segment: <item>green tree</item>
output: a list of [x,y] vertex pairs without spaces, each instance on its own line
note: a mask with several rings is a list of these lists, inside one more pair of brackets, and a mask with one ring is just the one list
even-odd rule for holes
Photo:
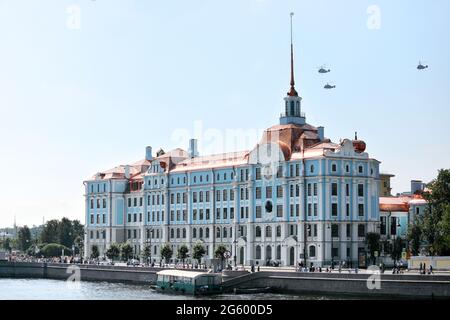
[[7,237],[3,243],[3,249],[9,252],[11,252],[12,248],[11,247],[10,239],[8,238]]
[[419,216],[418,221],[418,225],[422,232],[423,238],[428,244],[430,255],[450,255],[450,246],[447,240],[450,230],[450,225],[444,221],[448,219],[447,212],[450,205],[450,169],[440,169],[437,178],[427,185],[429,191],[423,193],[423,197],[427,200],[428,205],[423,215]]
[[67,218],[63,217],[61,220],[58,224],[57,232],[58,236],[58,243],[59,243],[67,247],[71,247],[73,243],[72,232],[72,225],[71,221]]
[[142,255],[144,260],[147,261],[148,261],[148,260],[151,255],[151,247],[148,245],[147,244],[144,248],[143,253]]
[[114,260],[114,259],[119,257],[120,255],[120,248],[117,244],[113,243],[109,246],[109,247],[107,251],[106,250],[106,255],[109,259]]
[[372,264],[375,264],[376,262],[375,251],[380,251],[380,235],[379,233],[369,232],[366,236],[366,241],[368,246],[368,250],[370,254],[372,260]]
[[51,243],[46,245],[41,249],[41,254],[45,257],[59,257],[62,255],[63,249],[65,255],[71,255],[71,250],[68,248],[62,245],[55,243]]
[[173,251],[170,245],[168,244],[164,244],[161,249],[161,257],[164,258],[165,262],[168,263],[168,262],[172,256],[173,255]]
[[133,249],[130,243],[126,242],[127,243],[123,243],[120,247],[121,255],[123,261],[127,261],[131,257],[133,250]]
[[198,242],[193,246],[192,251],[192,257],[198,261],[198,264],[202,263],[201,262],[202,257],[206,254],[206,251],[202,243]]
[[93,245],[91,249],[91,258],[96,259],[99,257],[99,250],[97,245]]
[[419,254],[420,247],[421,243],[422,231],[420,227],[415,223],[411,225],[410,225],[408,229],[408,233],[407,238],[408,238],[412,254],[416,256]]
[[42,230],[40,236],[40,242],[43,243],[57,243],[59,242],[58,235],[58,227],[59,223],[58,220],[51,220],[47,221]]
[[189,249],[188,248],[187,246],[183,244],[178,249],[177,254],[177,258],[181,260],[182,260],[183,265],[184,267],[185,259],[187,258]]
[[25,225],[24,227],[19,228],[18,235],[18,241],[19,249],[24,252],[26,252],[28,248],[32,245],[31,240],[31,233],[29,228]]

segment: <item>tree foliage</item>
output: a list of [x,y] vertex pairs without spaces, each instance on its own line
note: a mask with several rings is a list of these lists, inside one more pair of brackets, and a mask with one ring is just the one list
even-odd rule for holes
[[170,245],[165,243],[161,249],[161,257],[164,258],[165,262],[168,263],[168,262],[172,256],[173,255],[173,251]]
[[177,254],[177,258],[181,260],[182,260],[183,264],[188,255],[188,252],[189,250],[187,246],[183,244],[178,249]]
[[418,219],[417,224],[421,231],[422,237],[427,243],[429,252],[432,255],[450,255],[450,245],[449,241],[450,233],[450,219],[449,215],[450,205],[450,169],[440,169],[437,178],[427,185],[429,191],[423,193],[423,197],[428,201],[428,205],[423,215],[419,216]]
[[18,241],[19,249],[22,251],[26,252],[28,248],[32,245],[31,240],[31,233],[29,228],[26,225],[18,229]]
[[200,265],[201,261],[202,258],[206,253],[205,247],[199,242],[198,242],[193,246],[192,251],[192,257],[197,260]]
[[40,235],[40,243],[58,243],[63,245],[67,247],[72,247],[74,244],[81,248],[75,241],[77,239],[84,239],[84,226],[77,220],[71,220],[67,218],[62,218],[61,221],[55,220],[51,220],[47,221],[43,228]]
[[68,248],[62,245],[55,243],[51,243],[46,245],[41,249],[41,254],[45,257],[60,257],[62,254],[64,249],[64,255],[71,255],[71,250]]
[[91,258],[96,259],[99,257],[99,250],[97,245],[93,245],[91,249]]
[[419,254],[421,242],[422,232],[421,228],[415,223],[413,223],[413,224],[409,226],[407,238],[408,238],[411,251],[413,255],[417,255]]
[[366,236],[366,241],[368,246],[368,250],[370,254],[372,261],[373,264],[375,264],[375,251],[380,251],[380,235],[379,233],[369,232]]
[[119,257],[120,255],[120,248],[117,244],[113,243],[109,246],[109,247],[107,251],[106,250],[106,255],[108,258],[113,260]]
[[127,243],[123,243],[120,247],[121,257],[123,261],[126,261],[131,258],[131,257],[133,250],[133,249],[130,243],[126,242]]

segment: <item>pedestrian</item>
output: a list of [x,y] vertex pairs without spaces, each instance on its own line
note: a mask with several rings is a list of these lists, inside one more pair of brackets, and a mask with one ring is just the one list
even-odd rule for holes
[[424,263],[423,266],[423,274],[426,274],[426,263]]
[[433,274],[433,269],[432,265],[430,265],[429,272],[429,274]]

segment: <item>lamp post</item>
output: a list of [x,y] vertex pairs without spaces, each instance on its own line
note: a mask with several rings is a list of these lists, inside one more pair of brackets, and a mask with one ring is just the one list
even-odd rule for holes
[[400,223],[398,221],[397,223],[397,218],[394,220],[396,221],[395,226],[394,240],[393,244],[394,260],[394,267],[396,267],[397,257],[396,246],[397,232],[397,228],[401,227]]
[[237,240],[235,240],[233,241],[234,247],[234,255],[233,257],[235,269],[237,266]]
[[334,269],[334,261],[333,246],[334,242],[333,244],[333,235],[331,223],[328,226],[329,231],[330,229],[331,245],[331,268]]

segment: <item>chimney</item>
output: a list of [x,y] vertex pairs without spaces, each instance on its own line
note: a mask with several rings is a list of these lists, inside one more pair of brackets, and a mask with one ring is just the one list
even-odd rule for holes
[[190,158],[193,158],[198,156],[197,141],[197,139],[190,139],[189,143],[189,147],[188,152]]
[[318,134],[321,141],[325,140],[324,139],[324,128],[325,127],[322,126],[318,127]]
[[124,172],[125,178],[128,179],[130,178],[130,167],[129,165],[125,165]]
[[151,161],[152,159],[152,148],[151,146],[147,146],[146,149],[146,153],[145,158],[146,160]]

